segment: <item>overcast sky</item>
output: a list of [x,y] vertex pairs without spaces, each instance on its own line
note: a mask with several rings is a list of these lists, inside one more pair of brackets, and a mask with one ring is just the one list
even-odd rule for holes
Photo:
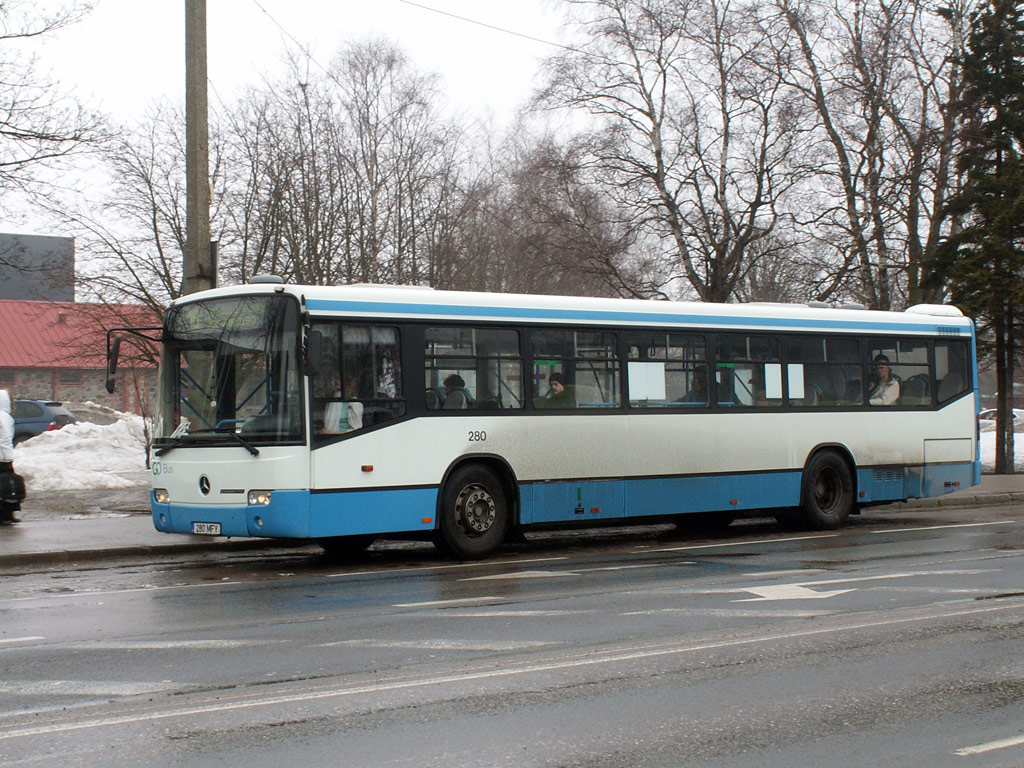
[[[259,82],[259,74],[282,71],[281,53],[297,39],[323,66],[346,41],[384,35],[399,44],[417,68],[443,75],[443,89],[457,109],[469,111],[473,117],[491,115],[504,124],[518,105],[529,96],[541,58],[557,52],[557,48],[419,7],[428,7],[543,40],[559,40],[558,4],[537,0],[416,0],[415,4],[394,0],[208,0],[208,68],[211,109],[219,98],[230,103],[246,83]],[[167,97],[184,100],[184,0],[94,0],[95,8],[84,21],[47,40],[42,50],[43,62],[62,83],[74,87],[80,99],[127,123],[141,115],[152,101]]]

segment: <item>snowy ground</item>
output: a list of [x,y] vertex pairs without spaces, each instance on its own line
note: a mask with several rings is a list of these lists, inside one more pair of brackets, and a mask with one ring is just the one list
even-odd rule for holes
[[[82,421],[53,432],[46,432],[19,445],[15,450],[15,470],[25,476],[29,488],[33,491],[88,489],[121,489],[148,485],[149,473],[145,466],[145,441],[143,421],[139,416],[102,409],[96,413],[96,407],[87,404],[81,408],[71,407],[78,417],[113,422],[104,424]],[[982,462],[985,472],[994,469],[994,432],[983,432],[980,437]],[[1024,445],[1017,450],[1023,458],[1017,460],[1017,471],[1024,471]],[[1018,442],[1024,444],[1024,432]]]

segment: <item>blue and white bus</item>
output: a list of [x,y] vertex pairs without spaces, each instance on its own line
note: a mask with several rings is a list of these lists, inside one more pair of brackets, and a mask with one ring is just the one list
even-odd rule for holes
[[787,525],[834,530],[865,505],[941,495],[980,482],[974,328],[958,309],[945,305],[916,306],[900,313],[780,304],[725,305],[595,298],[447,292],[413,287],[288,285],[275,278],[258,278],[251,284],[202,292],[178,299],[166,311],[152,453],[152,511],[156,529],[170,533],[315,540],[331,551],[359,550],[380,537],[432,538],[440,548],[464,559],[486,557],[513,532],[543,526],[700,516],[725,522],[753,510],[768,510]]

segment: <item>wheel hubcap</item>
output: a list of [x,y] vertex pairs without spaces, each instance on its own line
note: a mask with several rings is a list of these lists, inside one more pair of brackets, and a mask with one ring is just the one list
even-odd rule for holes
[[478,485],[469,485],[460,493],[456,502],[456,508],[458,512],[458,518],[464,531],[472,535],[481,535],[490,530],[496,520],[496,506],[493,498],[486,489]]
[[833,512],[838,505],[841,497],[841,481],[835,472],[823,471],[818,475],[814,487],[814,497],[818,508],[825,512]]

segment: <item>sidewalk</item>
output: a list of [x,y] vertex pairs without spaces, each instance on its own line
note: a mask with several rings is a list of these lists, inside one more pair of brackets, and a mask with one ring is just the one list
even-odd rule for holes
[[[145,510],[148,489],[140,489],[137,498],[130,494],[97,493],[107,497],[109,504],[91,503],[92,514],[60,514],[59,510],[67,508],[57,494],[46,513],[29,509],[20,524],[0,527],[0,567],[36,566],[91,561],[121,557],[164,557],[202,552],[291,549],[297,551],[317,551],[311,542],[288,540],[210,537],[166,534],[155,531],[151,518]],[[980,485],[940,498],[909,501],[907,507],[1024,504],[1024,474],[1013,475],[984,475]]]

